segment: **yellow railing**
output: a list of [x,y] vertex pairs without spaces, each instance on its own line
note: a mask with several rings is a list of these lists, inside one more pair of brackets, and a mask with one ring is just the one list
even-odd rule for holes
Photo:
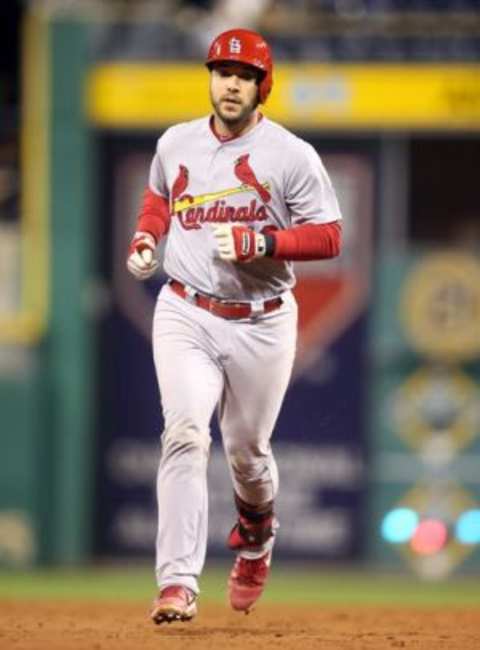
[[[273,91],[264,110],[268,116],[288,126],[304,129],[338,128],[343,129],[480,129],[480,65],[470,64],[316,64],[280,64],[275,68]],[[91,121],[101,127],[136,128],[155,127],[201,116],[210,110],[208,91],[208,73],[202,64],[165,64],[153,63],[105,63],[92,68],[87,85],[87,110]]]

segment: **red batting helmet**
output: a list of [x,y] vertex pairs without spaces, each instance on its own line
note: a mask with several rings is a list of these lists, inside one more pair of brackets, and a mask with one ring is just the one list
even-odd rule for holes
[[273,82],[272,73],[273,65],[271,51],[268,45],[261,35],[253,31],[237,28],[222,33],[214,39],[209,49],[206,64],[210,70],[215,62],[232,61],[244,63],[254,67],[262,73],[262,77],[259,83],[259,99],[261,103],[265,102],[271,90]]

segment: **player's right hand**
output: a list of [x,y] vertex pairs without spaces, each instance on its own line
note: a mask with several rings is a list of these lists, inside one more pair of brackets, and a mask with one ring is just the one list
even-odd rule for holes
[[155,239],[149,232],[136,231],[129,248],[127,262],[127,268],[137,280],[144,280],[150,278],[155,272],[159,265],[158,261],[154,259],[153,254],[156,247],[156,243]]

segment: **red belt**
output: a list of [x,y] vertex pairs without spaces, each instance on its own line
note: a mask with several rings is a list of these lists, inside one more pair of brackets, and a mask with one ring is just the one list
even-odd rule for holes
[[248,318],[271,312],[279,308],[283,302],[282,298],[278,297],[255,303],[243,302],[226,302],[200,293],[188,291],[189,289],[179,281],[171,279],[169,283],[170,288],[179,296],[191,302],[197,306],[210,312],[215,315],[223,318],[232,320]]

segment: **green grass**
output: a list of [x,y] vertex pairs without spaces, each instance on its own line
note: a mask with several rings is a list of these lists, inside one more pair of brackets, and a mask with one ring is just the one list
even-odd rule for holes
[[[276,566],[264,597],[265,602],[317,603],[324,605],[357,604],[370,605],[445,605],[480,606],[480,590],[478,576],[457,578],[436,582],[423,582],[410,576],[388,575],[382,573],[340,570],[328,570],[311,567],[281,569]],[[116,567],[112,568],[92,568],[72,570],[33,570],[29,572],[0,571],[0,598],[27,599],[100,599],[149,601],[155,590],[152,572],[146,569]],[[229,568],[225,567],[209,567],[201,578],[202,600],[209,601],[225,602],[226,579]]]

